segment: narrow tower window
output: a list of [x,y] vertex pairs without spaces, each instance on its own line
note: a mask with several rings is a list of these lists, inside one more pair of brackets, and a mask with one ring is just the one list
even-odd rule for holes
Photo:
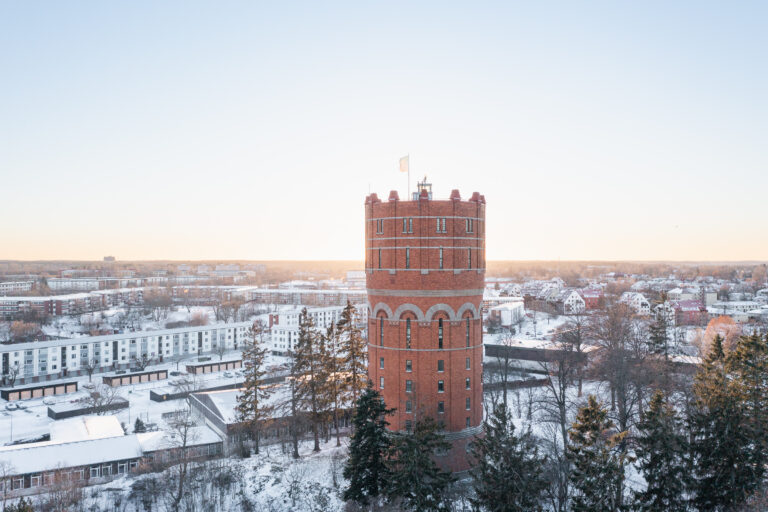
[[442,246],[439,250],[439,268],[442,269],[444,268],[444,265],[443,260],[444,262],[443,254],[443,250]]
[[471,269],[472,268],[471,259],[471,248],[469,248],[467,249],[467,253],[468,259],[467,268]]
[[468,317],[466,320],[466,347],[470,347],[470,320]]
[[438,322],[438,348],[441,349],[443,348],[443,319],[439,319]]
[[378,268],[381,269],[382,259],[382,250],[380,247],[378,250]]
[[403,218],[403,233],[407,233],[407,219],[405,218]]
[[413,227],[412,218],[409,218],[408,221],[408,232],[411,233],[413,232]]
[[410,319],[406,319],[406,348],[409,349],[411,348],[411,319],[409,318]]
[[382,316],[380,319],[379,331],[380,345],[381,346],[383,346],[384,336],[384,319]]
[[406,248],[406,260],[405,267],[406,269],[410,269],[410,248]]

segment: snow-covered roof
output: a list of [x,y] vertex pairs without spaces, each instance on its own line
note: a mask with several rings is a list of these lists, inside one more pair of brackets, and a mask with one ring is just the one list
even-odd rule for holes
[[124,431],[116,416],[84,416],[52,422],[50,429],[50,436],[51,442],[61,443],[124,436]]
[[106,461],[112,461],[130,459],[136,459],[142,456],[141,448],[135,435],[131,435],[57,444],[43,443],[34,443],[34,445],[19,445],[0,447],[0,459],[10,463],[12,474],[31,474],[50,471],[65,467],[75,467],[101,464]]
[[[151,452],[159,450],[167,449],[179,446],[179,442],[175,440],[173,432],[169,431],[155,431],[136,434],[138,442],[143,452]],[[214,443],[221,442],[221,438],[210,428],[206,426],[196,426],[189,429],[186,445],[187,447],[210,444]]]

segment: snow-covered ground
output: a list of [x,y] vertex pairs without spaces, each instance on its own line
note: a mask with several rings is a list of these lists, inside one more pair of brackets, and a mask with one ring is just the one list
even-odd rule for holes
[[[0,444],[8,444],[15,440],[33,438],[49,433],[50,424],[54,421],[47,416],[48,405],[42,401],[69,402],[78,400],[87,396],[90,390],[84,387],[90,381],[86,375],[66,380],[77,380],[80,390],[75,393],[46,398],[38,398],[14,402],[25,406],[23,410],[5,410],[6,401],[0,401]],[[137,417],[141,417],[142,421],[160,424],[162,414],[183,408],[184,400],[173,400],[165,402],[155,402],[149,399],[149,390],[167,387],[178,378],[172,376],[165,380],[129,385],[118,388],[120,396],[129,401],[129,408],[115,413],[119,420],[131,429]],[[231,384],[243,380],[235,375],[227,378],[224,371],[196,376],[199,387],[210,387]],[[177,361],[167,361],[161,364],[151,365],[148,369],[168,369],[169,371],[184,370],[185,363],[195,361],[197,356]],[[283,364],[286,360],[282,356],[267,355],[266,366]],[[231,351],[224,354],[224,360],[241,358],[241,351]],[[101,382],[101,374],[93,374],[91,383],[96,384]],[[218,356],[213,354],[212,361],[218,361]]]

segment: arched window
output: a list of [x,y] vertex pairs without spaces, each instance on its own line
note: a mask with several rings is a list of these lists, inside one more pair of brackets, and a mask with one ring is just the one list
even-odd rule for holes
[[410,349],[411,347],[411,319],[409,318],[407,319],[406,320],[406,349]]
[[442,318],[438,320],[438,347],[439,349],[443,349],[444,329],[443,323],[443,319]]

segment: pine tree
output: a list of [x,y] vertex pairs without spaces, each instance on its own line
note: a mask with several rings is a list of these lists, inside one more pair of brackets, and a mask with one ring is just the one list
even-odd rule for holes
[[366,363],[367,353],[367,343],[360,328],[355,325],[356,309],[349,301],[342,312],[338,325],[341,342],[341,350],[344,355],[343,364],[344,370],[349,376],[349,391],[351,395],[351,403],[357,403],[358,396],[367,387],[367,367]]
[[538,457],[538,450],[530,431],[524,433],[520,436],[515,436],[515,426],[505,404],[501,403],[495,407],[493,413],[483,422],[484,435],[475,439],[472,451],[472,456],[476,462],[472,475],[474,482],[475,497],[471,501],[476,508],[495,512],[533,511],[541,509],[542,494],[547,485],[543,472],[544,460]]
[[657,315],[655,320],[649,327],[649,334],[648,343],[650,352],[654,354],[662,355],[667,359],[669,352],[669,344],[668,323],[664,314]]
[[259,454],[259,447],[260,435],[264,424],[271,418],[272,408],[267,402],[273,391],[273,387],[263,384],[263,379],[267,373],[264,364],[268,350],[259,341],[257,328],[252,328],[249,342],[244,348],[242,354],[245,380],[243,388],[237,397],[237,404],[236,408],[238,419],[250,432],[254,443],[255,454]]
[[144,423],[138,416],[134,424],[134,430],[133,428],[134,433],[143,433],[147,431],[146,429],[146,425]]
[[755,480],[762,481],[768,461],[768,334],[764,340],[758,334],[740,338],[735,349],[726,357],[726,367],[729,373],[734,392],[743,406],[746,423],[743,427],[750,438],[750,458],[742,463],[751,466]]
[[298,384],[298,391],[301,398],[302,409],[307,412],[311,423],[314,440],[314,452],[320,451],[320,429],[329,406],[327,387],[327,368],[326,364],[327,356],[324,338],[317,332],[313,321],[304,308],[300,316],[298,338],[295,353],[295,362],[300,378]]
[[395,434],[389,460],[389,469],[391,476],[387,491],[388,498],[396,502],[403,510],[428,511],[442,510],[446,508],[445,493],[454,480],[451,473],[440,469],[434,461],[434,455],[438,452],[450,450],[450,445],[439,431],[438,424],[430,416],[416,422],[412,431]]
[[699,511],[728,510],[744,502],[758,484],[751,463],[750,437],[747,427],[745,409],[739,398],[737,390],[728,377],[721,336],[716,336],[711,349],[694,381],[695,408],[690,420],[693,437],[692,451],[694,458],[695,480],[693,485],[694,497],[693,503]]
[[686,458],[688,447],[681,423],[673,407],[668,404],[661,392],[657,391],[653,396],[643,419],[638,425],[636,455],[639,469],[647,483],[645,491],[635,492],[635,506],[638,511],[657,512],[674,512],[687,510],[687,502],[685,494],[689,480],[689,467]]
[[34,512],[34,508],[30,499],[22,497],[19,502],[14,505],[6,505],[4,508],[4,512]]
[[587,404],[579,410],[577,417],[569,432],[571,442],[567,449],[573,468],[570,478],[574,492],[572,510],[576,512],[601,511],[619,511],[622,506],[625,455],[617,448],[627,433],[610,434],[615,425],[607,418],[607,412],[603,406],[597,402],[594,396],[590,395]]
[[340,435],[340,415],[344,408],[344,404],[347,398],[346,393],[344,363],[342,352],[340,336],[340,332],[336,324],[330,324],[324,336],[325,336],[326,359],[324,363],[326,367],[328,400],[331,408],[333,422],[336,432],[337,446],[341,446]]
[[356,404],[356,410],[353,418],[354,432],[351,438],[349,449],[349,457],[343,475],[350,483],[343,496],[345,501],[354,501],[362,505],[367,505],[369,500],[377,498],[384,493],[389,477],[389,471],[386,460],[391,444],[390,438],[387,432],[388,422],[385,417],[394,413],[395,409],[387,409],[381,396],[376,390],[369,386],[362,394]]

